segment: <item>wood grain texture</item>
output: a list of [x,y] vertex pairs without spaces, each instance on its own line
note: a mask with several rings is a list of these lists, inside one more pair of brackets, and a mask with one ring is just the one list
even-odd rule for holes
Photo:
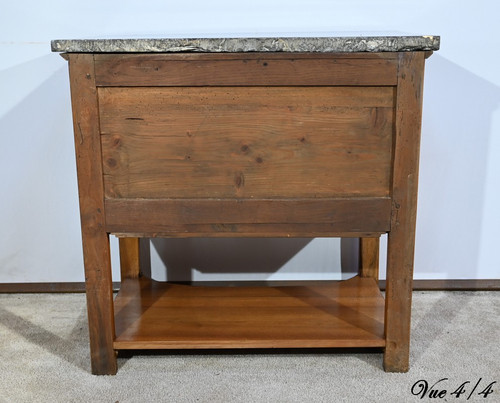
[[97,86],[284,86],[378,85],[383,86],[395,85],[397,81],[397,60],[384,54],[372,55],[321,55],[314,57],[310,54],[281,55],[277,54],[255,54],[244,53],[227,55],[216,54],[194,55],[170,55],[166,54],[150,55],[96,55]]
[[386,348],[384,358],[384,367],[386,371],[397,372],[406,372],[409,367],[409,355],[411,304],[417,197],[418,171],[422,101],[424,62],[425,53],[421,52],[400,53],[396,108],[394,170],[392,189],[393,202],[392,223],[388,238],[385,329],[386,337]]
[[363,237],[359,239],[359,252],[360,274],[361,277],[368,277],[372,278],[377,282],[379,278],[379,245],[380,241],[379,237]]
[[114,345],[116,349],[201,348],[283,348],[306,347],[381,347],[385,345],[383,333],[383,298],[373,279],[355,278],[344,282],[334,282],[322,285],[271,287],[202,287],[164,283],[143,279],[125,281],[116,299],[116,327],[117,335]]
[[97,94],[95,82],[93,56],[88,54],[71,54],[69,58],[69,63],[77,168],[85,274],[92,371],[95,374],[115,374],[117,370],[116,355],[113,347],[114,331],[114,320],[109,241],[104,224],[104,198],[101,156],[101,147],[98,122]]
[[[371,231],[386,232],[390,227],[391,202],[389,197],[379,198],[302,199],[283,200],[277,199],[260,200],[200,199],[109,199],[105,200],[106,214],[106,230],[111,233],[124,233],[128,232],[139,233],[170,232],[174,227],[186,228],[190,225],[209,225],[212,232],[230,232],[236,236],[241,230],[239,225],[244,224],[248,228],[253,225],[267,224],[270,231],[272,224],[279,225],[269,232],[277,236],[286,236],[295,232],[278,233],[280,224],[287,224],[293,232],[293,224],[311,225],[314,230],[314,224],[329,225],[330,231],[343,232],[360,232]],[[312,231],[309,236],[318,235]]]
[[120,238],[119,241],[120,269],[122,281],[128,278],[138,278],[140,274],[140,239],[136,237],[128,238]]
[[218,88],[100,88],[99,99],[106,198],[207,198],[331,197],[350,196],[388,196],[390,187],[394,93],[393,87],[331,87],[299,88],[290,87]]

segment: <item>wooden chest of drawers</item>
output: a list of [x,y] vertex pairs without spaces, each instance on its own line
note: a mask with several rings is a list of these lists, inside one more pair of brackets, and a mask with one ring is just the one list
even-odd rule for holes
[[[65,55],[69,62],[78,173],[93,374],[116,373],[115,351],[123,349],[351,347],[379,347],[384,349],[384,368],[389,371],[408,370],[410,314],[424,60],[431,52],[418,49],[410,51],[368,52],[230,52],[119,53],[71,51]],[[139,237],[361,237],[361,267],[359,276],[344,282],[330,282],[278,287],[205,287],[157,282],[140,275]],[[120,236],[122,287],[113,301],[110,264],[109,233]],[[378,288],[378,236],[388,232],[387,285],[385,300]]]

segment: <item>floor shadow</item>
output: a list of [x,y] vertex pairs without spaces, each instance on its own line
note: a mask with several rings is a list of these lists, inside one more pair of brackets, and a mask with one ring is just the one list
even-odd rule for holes
[[[453,292],[446,292],[437,301],[433,303],[432,307],[427,307],[427,313],[412,323],[411,344],[411,359],[417,362],[423,357],[426,351],[430,348],[433,343],[441,337],[446,328],[443,324],[453,323],[462,309],[467,309],[467,305],[462,303],[463,299]],[[415,306],[412,308],[415,310]]]
[[15,332],[18,336],[23,338],[30,343],[38,346],[50,353],[85,371],[90,371],[90,355],[80,359],[76,351],[79,351],[78,344],[82,343],[86,344],[80,348],[88,350],[88,333],[87,329],[88,325],[86,309],[82,309],[82,311],[75,321],[72,331],[67,338],[63,338],[56,334],[20,316],[15,314],[4,308],[0,307],[0,323],[7,328]]
[[260,355],[301,355],[324,354],[346,355],[359,354],[379,354],[383,352],[382,348],[373,347],[375,348],[280,348],[258,349],[254,348],[242,349],[182,349],[184,350],[174,349],[142,350],[119,350],[119,358],[128,359],[134,356],[161,356],[165,355],[180,356],[192,355],[201,356],[213,355],[216,356],[235,356]]
[[270,356],[283,356],[304,357],[318,355],[339,356],[353,356],[357,358],[361,361],[379,370],[383,369],[383,348],[282,348],[274,348],[272,349],[207,349],[203,350],[197,349],[192,350],[188,349],[180,350],[120,350],[118,353],[118,365],[119,369],[125,366],[129,360],[135,357],[143,357],[170,356],[177,357],[181,356],[198,357],[208,356],[233,357],[237,356],[243,358],[258,355],[263,357]]

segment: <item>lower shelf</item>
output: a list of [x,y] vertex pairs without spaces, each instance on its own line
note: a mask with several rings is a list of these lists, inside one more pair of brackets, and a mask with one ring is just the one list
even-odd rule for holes
[[115,322],[116,338],[114,342],[115,349],[271,348],[348,347],[384,347],[384,300],[374,279],[355,277],[345,281],[324,283],[317,285],[266,287],[216,287],[183,285],[159,282],[143,278],[125,280],[115,300]]

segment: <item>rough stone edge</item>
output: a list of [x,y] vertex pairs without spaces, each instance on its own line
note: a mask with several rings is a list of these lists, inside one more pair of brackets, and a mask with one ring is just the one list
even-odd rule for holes
[[431,51],[440,49],[440,36],[395,36],[361,37],[327,37],[305,38],[212,38],[190,39],[109,39],[85,40],[51,40],[51,48],[53,52],[84,53],[166,53],[189,52],[227,53],[238,52],[306,52],[330,53],[365,52]]

